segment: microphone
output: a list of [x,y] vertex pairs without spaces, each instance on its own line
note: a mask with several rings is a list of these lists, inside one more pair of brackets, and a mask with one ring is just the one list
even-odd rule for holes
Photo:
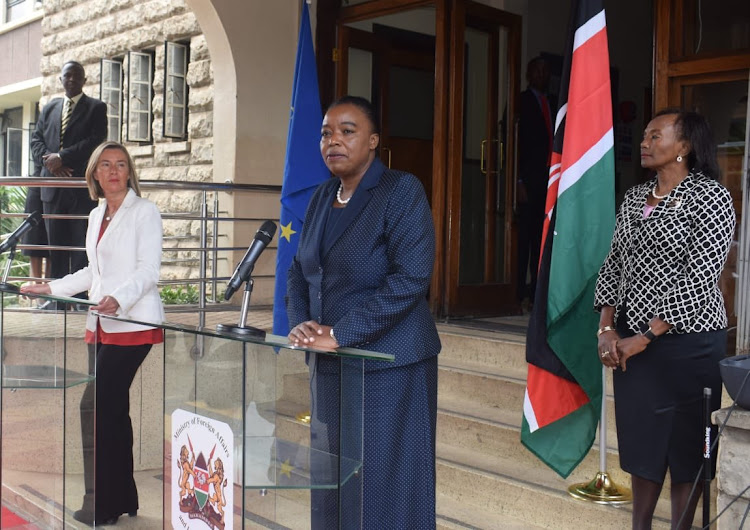
[[277,228],[274,222],[266,220],[257,231],[254,239],[240,263],[235,270],[229,282],[224,296],[225,300],[229,300],[234,293],[238,290],[241,285],[249,279],[257,260],[264,249],[272,239],[275,233]]
[[42,219],[42,217],[39,211],[35,211],[29,215],[16,230],[7,237],[0,245],[0,254],[15,247],[23,235],[34,227],[38,225]]

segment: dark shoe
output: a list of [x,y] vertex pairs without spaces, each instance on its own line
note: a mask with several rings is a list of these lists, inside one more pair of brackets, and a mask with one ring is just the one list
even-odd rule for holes
[[137,510],[132,511],[128,512],[128,516],[131,517],[136,517],[137,515]]
[[78,521],[88,525],[93,525],[94,521],[94,513],[84,510],[78,510],[73,514],[73,518]]

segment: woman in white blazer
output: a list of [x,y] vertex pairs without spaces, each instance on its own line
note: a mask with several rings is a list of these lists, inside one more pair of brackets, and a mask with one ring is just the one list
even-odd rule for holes
[[[160,272],[163,232],[160,212],[153,203],[141,197],[133,162],[125,147],[115,142],[104,142],[92,154],[86,172],[86,179],[91,197],[101,203],[89,215],[86,243],[88,266],[72,274],[46,284],[24,286],[22,292],[68,296],[87,290],[90,300],[97,302],[88,312],[85,339],[89,346],[89,369],[97,379],[85,389],[81,404],[81,412],[86,490],[82,509],[75,512],[74,518],[87,524],[114,524],[121,514],[137,515],[138,497],[133,475],[132,428],[129,413],[129,389],[135,374],[153,345],[164,341],[162,331],[154,326],[128,323],[99,317],[99,313],[116,315],[142,322],[160,323],[165,317],[157,286]],[[90,438],[91,424],[95,424],[96,444]]]

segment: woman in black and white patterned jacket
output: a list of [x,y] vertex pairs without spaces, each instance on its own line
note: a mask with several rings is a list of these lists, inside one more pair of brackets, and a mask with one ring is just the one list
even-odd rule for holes
[[707,121],[697,113],[672,108],[659,112],[646,128],[641,145],[641,166],[656,171],[656,178],[628,190],[618,213],[610,252],[600,270],[595,297],[595,308],[601,312],[598,347],[602,364],[615,370],[613,374],[618,442],[621,468],[632,475],[633,507],[633,529],[651,528],[651,520],[668,468],[671,476],[672,528],[690,528],[702,487],[690,497],[691,486],[702,464],[702,388],[712,387],[713,409],[720,407],[721,382],[718,363],[726,353],[728,323],[724,303],[718,284],[733,237],[736,219],[729,191],[716,181],[719,175],[715,144]]

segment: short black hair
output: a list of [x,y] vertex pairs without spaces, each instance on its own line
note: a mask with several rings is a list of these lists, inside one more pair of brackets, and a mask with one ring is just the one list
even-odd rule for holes
[[78,69],[85,74],[85,70],[82,64],[77,61],[73,60],[69,60],[62,64],[61,71],[64,70],[67,65],[72,65]]
[[715,180],[720,179],[721,173],[718,163],[716,143],[709,123],[702,114],[676,107],[661,109],[655,116],[675,115],[675,126],[679,135],[679,139],[687,142],[691,148],[688,157],[688,167],[693,171],[702,173],[706,176]]
[[380,128],[376,110],[371,102],[365,98],[357,96],[345,95],[329,105],[326,112],[340,105],[349,104],[356,106],[358,108],[364,113],[371,125],[373,133],[380,134]]

